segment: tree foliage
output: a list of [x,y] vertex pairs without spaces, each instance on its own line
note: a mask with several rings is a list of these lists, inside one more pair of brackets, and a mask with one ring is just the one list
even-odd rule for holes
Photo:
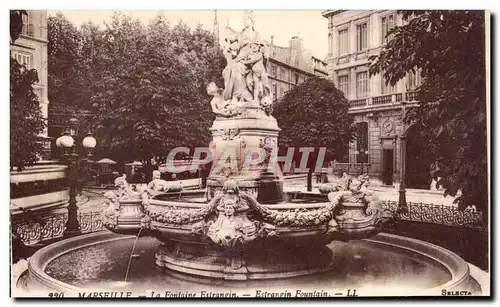
[[25,10],[11,10],[10,13],[10,37],[12,42],[16,41],[19,37],[19,36],[22,32],[23,24],[22,17],[23,15],[27,15],[27,11]]
[[[118,161],[140,160],[150,164],[152,158],[158,162],[164,161],[172,148],[179,146],[191,147],[208,145],[210,138],[209,128],[213,118],[210,112],[209,99],[205,89],[208,82],[220,79],[224,63],[224,59],[212,33],[199,27],[193,30],[181,22],[172,27],[164,15],[159,15],[147,25],[122,13],[115,13],[111,21],[100,27],[90,23],[84,24],[80,29],[76,29],[61,16],[56,16],[49,26],[53,37],[61,37],[59,45],[53,45],[55,54],[66,54],[68,60],[61,60],[48,71],[56,80],[60,80],[61,95],[57,98],[62,102],[72,100],[63,97],[62,92],[74,88],[72,95],[80,107],[91,109],[97,113],[96,126],[98,145],[101,152]],[[64,79],[55,75],[66,71]],[[66,78],[73,78],[73,82],[68,82]]]
[[20,64],[12,57],[10,59],[10,156],[10,169],[17,167],[17,171],[22,171],[24,168],[32,165],[39,160],[38,156],[42,150],[42,144],[39,142],[38,137],[45,127],[45,122],[43,118],[39,103],[38,97],[34,91],[33,84],[38,82],[38,75],[35,69],[27,70],[25,66]]
[[410,71],[414,72],[420,70],[423,80],[417,91],[419,107],[411,109],[404,120],[408,123],[419,124],[427,138],[427,145],[421,154],[430,155],[434,164],[435,176],[443,178],[437,183],[445,188],[444,195],[458,196],[456,200],[460,209],[473,205],[487,214],[488,194],[487,125],[486,104],[485,35],[485,11],[468,11],[464,10],[444,11],[400,11],[407,24],[393,28],[388,34],[394,36],[377,57],[372,58],[371,75],[384,71],[383,76],[387,83],[394,85]]
[[[19,172],[25,168],[32,165],[39,160],[39,155],[42,151],[42,145],[39,141],[39,135],[45,127],[45,121],[43,117],[38,98],[34,90],[33,86],[38,80],[38,75],[36,69],[27,69],[26,66],[19,63],[10,54],[10,165],[11,171],[15,166]],[[22,20],[22,16],[26,11],[10,11],[10,35],[12,42],[18,39],[23,26]]]
[[349,142],[353,140],[355,133],[352,116],[348,115],[349,102],[341,91],[337,89],[331,81],[313,76],[289,91],[276,106],[273,113],[276,118],[281,129],[279,140],[279,147],[286,153],[287,147],[295,147],[295,158],[300,162],[301,155],[298,151],[299,147],[314,147],[315,151],[312,155],[310,161],[315,163],[309,166],[311,171],[315,167],[316,159],[320,147],[326,147],[325,161],[342,157],[348,152]]
[[88,97],[83,96],[88,90],[83,84],[82,80],[85,76],[86,70],[82,49],[84,47],[82,35],[76,26],[66,19],[62,13],[59,13],[55,16],[48,17],[48,59],[49,67],[48,82],[50,107],[58,109],[70,109],[74,110],[81,109],[87,109],[89,105]]

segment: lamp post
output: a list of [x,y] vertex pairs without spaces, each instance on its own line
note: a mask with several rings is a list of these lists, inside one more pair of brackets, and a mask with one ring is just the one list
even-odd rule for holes
[[399,189],[398,212],[407,212],[408,208],[406,200],[405,178],[406,168],[406,138],[407,140],[406,133],[405,121],[406,111],[406,103],[401,101],[402,107],[402,131],[400,137],[400,162],[401,160],[400,167],[400,182]]
[[[56,145],[64,150],[62,157],[68,165],[69,179],[69,191],[68,218],[64,235],[65,237],[69,237],[81,234],[80,227],[78,220],[78,209],[76,200],[77,192],[76,177],[77,173],[80,169],[78,168],[80,160],[80,158],[76,151],[76,146],[74,137],[77,137],[79,124],[76,118],[69,119],[68,127],[64,133],[56,141]],[[91,157],[91,151],[96,145],[96,140],[89,132],[82,142],[82,146],[88,150],[87,158],[84,158],[84,162]]]

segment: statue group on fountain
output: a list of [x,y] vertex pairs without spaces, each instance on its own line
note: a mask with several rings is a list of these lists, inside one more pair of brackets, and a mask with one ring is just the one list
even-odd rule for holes
[[266,66],[269,56],[269,47],[267,43],[260,38],[258,33],[254,28],[254,17],[251,11],[247,11],[244,16],[244,27],[241,32],[237,32],[226,26],[227,34],[223,51],[224,55],[227,61],[227,65],[223,71],[224,85],[224,89],[218,88],[216,84],[212,82],[207,87],[207,93],[213,97],[211,104],[212,110],[215,114],[225,117],[230,117],[241,114],[245,107],[250,106],[259,108],[269,115],[272,111],[272,100],[270,87],[268,79]]

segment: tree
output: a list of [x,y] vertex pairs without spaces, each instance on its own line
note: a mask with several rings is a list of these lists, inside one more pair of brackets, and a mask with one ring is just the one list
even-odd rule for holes
[[38,137],[45,127],[45,122],[43,118],[37,95],[34,91],[33,84],[38,82],[38,76],[35,69],[27,70],[25,66],[18,63],[12,56],[10,59],[10,110],[10,166],[11,170],[16,166],[18,171],[22,171],[26,167],[33,165],[38,160],[38,156],[42,150],[42,145],[39,141]]
[[312,175],[315,165],[318,152],[320,147],[326,147],[325,160],[342,157],[348,150],[348,143],[353,140],[355,133],[355,128],[353,124],[353,119],[348,113],[349,103],[342,92],[336,88],[331,81],[313,76],[308,79],[288,92],[276,106],[273,113],[276,118],[281,129],[279,140],[279,148],[284,149],[291,147],[295,147],[295,159],[299,156],[298,147],[314,147],[315,151],[310,156],[308,168],[308,191],[312,190]]
[[82,54],[83,42],[83,38],[81,33],[76,26],[66,19],[63,14],[59,12],[55,17],[48,17],[48,58],[49,68],[48,81],[50,105],[51,109],[64,110],[69,110],[88,109],[89,105],[89,100],[82,94],[89,90],[84,86],[83,78],[86,73],[87,68]]
[[444,195],[456,196],[460,189],[461,195],[454,200],[461,210],[473,204],[487,216],[488,192],[487,126],[486,103],[485,28],[485,11],[454,10],[450,11],[436,10],[434,11],[400,11],[406,24],[392,29],[388,34],[393,36],[378,56],[371,58],[370,75],[382,73],[386,83],[395,84],[409,72],[421,71],[423,82],[417,90],[419,106],[409,111],[405,119],[407,124],[419,124],[428,139],[428,145],[422,154],[429,154],[434,162],[435,176],[443,178],[437,183],[444,187]]
[[192,32],[185,24],[179,23],[171,29],[167,20],[161,14],[147,26],[124,15],[117,13],[103,31],[101,46],[99,82],[93,85],[92,103],[98,114],[98,137],[101,148],[108,151],[118,161],[139,160],[149,165],[153,159],[158,163],[164,162],[170,150],[179,146],[189,147],[206,146],[210,139],[209,129],[212,115],[208,116],[209,112],[209,98],[206,92],[206,84],[221,74],[223,67],[223,57],[211,33],[200,28]]
[[23,15],[27,15],[27,11],[25,10],[11,10],[10,13],[10,37],[12,42],[16,41],[21,33],[22,33],[23,24],[22,17]]
[[[38,97],[34,91],[33,85],[38,81],[38,75],[35,69],[28,70],[25,65],[20,64],[11,55],[10,58],[10,170],[17,166],[17,171],[21,171],[26,167],[33,165],[38,160],[42,150],[42,145],[39,141],[39,135],[46,126],[39,103]],[[11,11],[11,31],[10,35],[13,43],[19,37],[22,27],[22,14],[26,14],[26,11]]]

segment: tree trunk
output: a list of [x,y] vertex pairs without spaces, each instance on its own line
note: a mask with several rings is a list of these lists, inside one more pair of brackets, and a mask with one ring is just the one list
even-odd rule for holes
[[312,181],[313,169],[311,168],[310,167],[307,175],[307,191],[312,191]]

